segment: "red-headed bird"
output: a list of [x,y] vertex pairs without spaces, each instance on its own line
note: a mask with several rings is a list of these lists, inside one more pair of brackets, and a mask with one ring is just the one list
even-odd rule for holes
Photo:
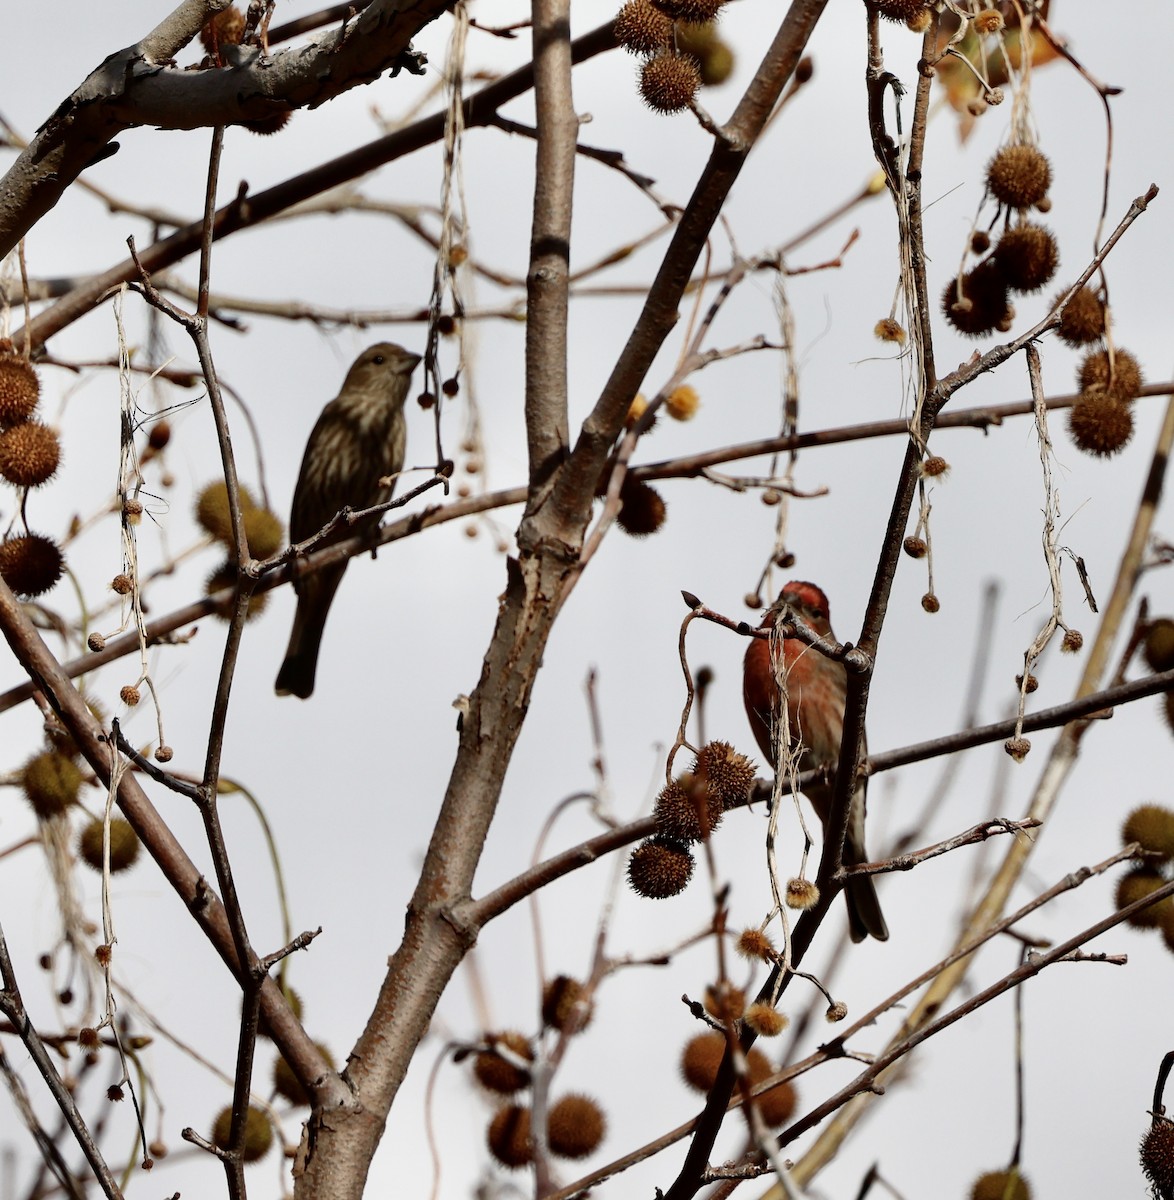
[[[781,648],[791,750],[800,756],[796,767],[800,772],[822,767],[834,770],[839,760],[847,686],[847,668],[796,638],[783,638]],[[750,723],[762,753],[777,770],[772,733],[780,714],[780,694],[769,639],[752,638],[744,659],[744,703]],[[818,635],[835,641],[830,625],[828,601],[822,590],[810,582],[793,581],[786,584],[759,627],[771,628],[784,607],[789,609]],[[889,937],[871,876],[854,876],[847,881],[844,893],[848,908],[850,935],[857,942],[870,935],[882,941]],[[843,853],[843,865],[852,866],[870,861],[865,846],[866,781],[863,777],[853,796]],[[825,830],[834,794],[831,784],[813,784],[804,790]]]

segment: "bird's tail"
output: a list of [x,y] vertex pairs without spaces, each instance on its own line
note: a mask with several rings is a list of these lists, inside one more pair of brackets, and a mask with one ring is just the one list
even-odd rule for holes
[[890,935],[879,904],[879,900],[871,875],[850,877],[845,888],[845,896],[848,910],[850,935],[853,942],[859,942],[870,936],[880,941],[886,941]]
[[305,700],[313,693],[320,646],[329,609],[345,568],[345,562],[342,569],[321,571],[302,580],[294,621],[286,653],[275,682],[275,691],[278,696],[293,695]]

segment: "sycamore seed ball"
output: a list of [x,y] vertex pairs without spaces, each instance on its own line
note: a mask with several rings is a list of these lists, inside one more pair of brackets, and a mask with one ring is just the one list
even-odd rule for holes
[[[1057,331],[1059,337],[1069,346],[1077,347],[1097,341],[1104,336],[1107,325],[1104,305],[1095,291],[1087,285],[1075,294],[1064,310]],[[1053,298],[1052,307],[1056,304],[1069,289],[1065,288]]]
[[[491,1048],[478,1052],[473,1061],[473,1073],[478,1082],[489,1091],[502,1095],[510,1095],[529,1085],[531,1076],[529,1071],[515,1063],[512,1059],[519,1059],[525,1062],[533,1062],[535,1052],[526,1036],[519,1031],[509,1030],[489,1036],[485,1039]],[[510,1054],[510,1060],[495,1049],[500,1045]]]
[[971,1193],[971,1200],[1031,1200],[1031,1190],[1025,1178],[1016,1169],[1012,1171],[1003,1171],[989,1172],[979,1177],[973,1186]]
[[[1116,907],[1120,909],[1145,898],[1165,885],[1167,881],[1159,871],[1151,867],[1143,866],[1134,869],[1122,876],[1118,883],[1115,894]],[[1140,929],[1156,928],[1162,923],[1164,916],[1174,910],[1174,899],[1168,897],[1141,909],[1128,918],[1128,924]]]
[[59,548],[53,540],[43,535],[30,533],[6,538],[0,544],[0,574],[13,592],[24,597],[35,597],[50,591],[60,579],[64,569],[64,562]]
[[593,1017],[593,1004],[587,994],[587,987],[577,979],[560,973],[544,985],[541,1013],[545,1025],[564,1033],[572,1034],[580,1032],[587,1027]]
[[670,43],[673,33],[673,22],[647,0],[629,0],[620,10],[615,19],[613,31],[619,44],[628,52],[642,56],[651,54]]
[[63,813],[76,802],[83,778],[80,768],[69,756],[54,750],[47,750],[36,755],[26,763],[21,773],[20,782],[26,798],[39,817],[46,818]]
[[679,894],[688,884],[694,868],[694,858],[685,845],[659,835],[645,841],[630,856],[628,866],[629,885],[639,894],[648,898],[663,899]]
[[1159,618],[1150,622],[1143,646],[1143,650],[1146,661],[1152,671],[1158,673],[1174,669],[1174,618]]
[[488,1147],[495,1158],[504,1166],[516,1169],[526,1165],[533,1159],[533,1145],[530,1134],[530,1108],[518,1105],[505,1105],[497,1111],[490,1123],[487,1134]]
[[1133,401],[1139,394],[1143,383],[1141,368],[1135,356],[1126,350],[1117,348],[1111,361],[1107,350],[1090,352],[1082,361],[1078,376],[1078,386],[1082,395],[1101,394],[1121,402]]
[[40,385],[37,373],[27,359],[8,350],[0,353],[0,428],[27,421],[35,410],[39,399]]
[[52,478],[58,467],[61,455],[59,437],[49,426],[30,420],[11,427],[0,434],[0,475],[18,487],[39,487]]
[[552,1152],[565,1158],[576,1159],[585,1157],[595,1151],[603,1140],[606,1128],[606,1120],[598,1103],[586,1095],[570,1094],[553,1103],[548,1113],[547,1128],[549,1145]]
[[[115,873],[128,869],[137,859],[140,843],[135,831],[125,819],[115,817],[110,820],[110,871]],[[93,818],[79,832],[77,847],[79,858],[95,871],[103,870],[103,821],[99,818]]]
[[890,21],[907,23],[912,20],[916,20],[926,9],[926,0],[875,0],[875,5],[881,16]]
[[997,153],[988,166],[987,183],[991,194],[1001,203],[1011,208],[1022,209],[1034,206],[1046,196],[1051,183],[1051,168],[1047,157],[1033,145],[1017,144],[1004,147]]
[[691,56],[683,56],[664,49],[652,57],[643,66],[640,78],[639,90],[646,103],[655,111],[666,114],[676,113],[686,108],[693,99],[701,84],[700,68],[696,59]]
[[1069,411],[1068,426],[1073,442],[1083,452],[1100,457],[1110,457],[1121,451],[1130,442],[1134,428],[1134,419],[1129,405],[1103,393],[1092,392],[1082,396]]
[[710,788],[705,780],[693,773],[685,773],[665,786],[658,795],[654,810],[658,832],[664,836],[684,845],[707,840],[720,823],[724,812],[724,806],[719,796]]
[[1174,1195],[1174,1122],[1162,1117],[1155,1117],[1142,1142],[1139,1153],[1142,1169],[1160,1200],[1165,1200]]
[[1174,811],[1162,805],[1148,803],[1133,810],[1124,823],[1122,833],[1123,844],[1137,842],[1149,853],[1159,856],[1157,861],[1166,862],[1174,858]]
[[[261,1109],[250,1106],[246,1118],[244,1143],[242,1157],[245,1162],[257,1161],[267,1153],[273,1142],[273,1132],[266,1115]],[[232,1110],[230,1106],[221,1110],[215,1120],[210,1141],[222,1149],[227,1149],[230,1143]]]

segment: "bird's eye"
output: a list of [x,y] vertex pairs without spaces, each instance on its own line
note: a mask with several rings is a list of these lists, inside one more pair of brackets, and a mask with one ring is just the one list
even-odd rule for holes
[[371,361],[377,365],[382,365],[386,361],[384,355],[380,354],[373,357]]

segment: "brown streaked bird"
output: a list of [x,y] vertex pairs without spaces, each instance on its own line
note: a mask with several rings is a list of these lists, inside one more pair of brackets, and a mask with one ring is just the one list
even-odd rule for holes
[[[393,343],[379,343],[366,349],[350,367],[338,396],[325,406],[308,439],[293,497],[289,530],[290,544],[303,542],[324,527],[344,508],[363,509],[388,501],[394,490],[394,482],[383,486],[380,479],[398,473],[403,467],[406,438],[404,408],[412,374],[421,357]],[[313,692],[321,638],[333,598],[348,564],[344,562],[319,571],[295,576],[293,586],[299,598],[289,644],[275,683],[276,694],[308,698]],[[342,526],[322,546],[377,528],[381,517],[377,515],[349,527]]]
[[[839,759],[847,685],[847,668],[796,638],[784,638],[781,643],[791,749],[800,755],[797,767],[800,772],[821,767],[835,769]],[[744,658],[744,703],[757,743],[771,765],[777,769],[772,733],[779,716],[780,695],[769,640],[753,638]],[[822,590],[810,582],[788,581],[759,627],[770,628],[784,608],[789,608],[817,634],[835,641],[830,625],[828,602]],[[889,936],[871,875],[850,877],[844,889],[852,941],[859,942],[869,935],[884,942]],[[853,796],[843,854],[845,867],[870,861],[865,846],[866,781],[863,777]],[[834,793],[831,784],[814,784],[804,790],[825,830]]]

